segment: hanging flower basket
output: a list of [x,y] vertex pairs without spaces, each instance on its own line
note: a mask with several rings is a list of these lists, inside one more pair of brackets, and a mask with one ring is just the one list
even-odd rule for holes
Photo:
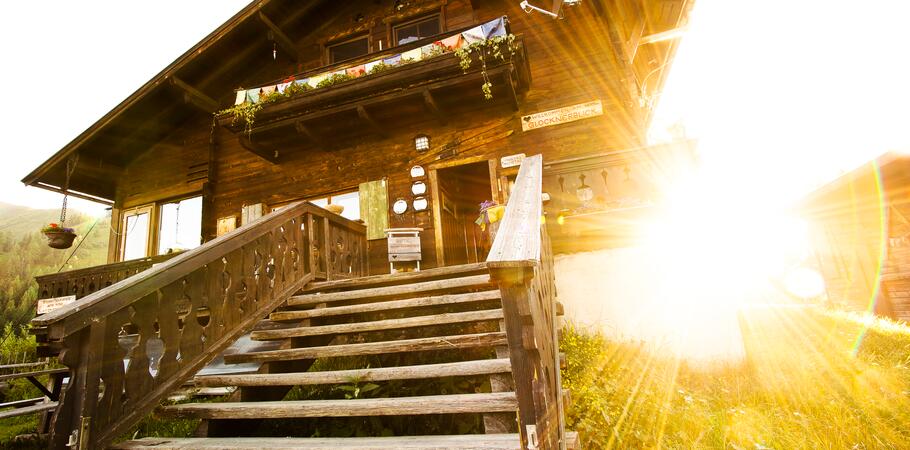
[[57,249],[66,249],[71,247],[76,236],[74,228],[62,227],[55,223],[52,223],[42,228],[41,232],[48,238],[48,246]]

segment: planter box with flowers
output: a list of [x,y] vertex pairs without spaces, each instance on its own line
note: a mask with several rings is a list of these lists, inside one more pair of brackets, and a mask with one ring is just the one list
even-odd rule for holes
[[76,236],[75,229],[61,226],[56,223],[50,223],[50,224],[42,228],[41,231],[47,238],[49,247],[57,249],[66,249],[71,247]]

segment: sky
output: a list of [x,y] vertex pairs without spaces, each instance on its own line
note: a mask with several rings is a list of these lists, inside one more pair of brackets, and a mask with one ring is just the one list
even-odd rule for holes
[[[5,134],[0,150],[3,162],[0,166],[0,201],[38,208],[59,208],[63,196],[40,189],[24,187],[20,180],[41,163],[77,136],[174,60],[247,4],[248,0],[187,1],[163,0],[148,2],[83,0],[76,2],[57,0],[49,2],[10,2],[4,5],[4,16],[16,20],[6,20],[0,30],[0,56],[5,66],[0,72],[0,86],[4,86],[6,107],[0,109],[0,118]],[[72,199],[69,206],[99,215],[104,207],[90,202]]]
[[[910,2],[903,0],[866,0],[860,3],[835,0],[697,0],[689,31],[684,36],[655,116],[654,133],[658,140],[668,126],[682,122],[690,136],[698,139],[705,177],[738,192],[772,202],[792,201],[826,180],[887,150],[910,146],[910,57],[910,29],[904,22],[910,15]],[[5,6],[6,17],[18,17],[0,27],[4,67],[0,77],[8,107],[0,109],[0,118],[6,132],[0,167],[0,201],[42,208],[58,208],[62,196],[34,188],[24,188],[19,180],[246,4],[247,0],[130,2],[85,0],[78,2],[13,2]],[[100,207],[74,200],[71,206],[99,213]]]
[[757,200],[782,204],[798,198],[824,182],[888,150],[904,150],[910,143],[910,29],[905,23],[910,14],[910,0],[865,0],[860,3],[836,0],[696,0],[688,33],[684,34],[655,116],[651,135],[659,137],[669,124],[682,123],[691,137],[698,138],[703,177],[731,192]]

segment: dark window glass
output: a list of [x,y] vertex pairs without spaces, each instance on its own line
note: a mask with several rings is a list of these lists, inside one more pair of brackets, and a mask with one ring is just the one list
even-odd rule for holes
[[440,27],[439,18],[438,14],[433,16],[413,22],[395,27],[395,42],[399,45],[434,36],[441,32]]
[[329,47],[329,51],[330,63],[338,62],[358,57],[369,53],[368,37],[363,37],[357,39],[333,45]]

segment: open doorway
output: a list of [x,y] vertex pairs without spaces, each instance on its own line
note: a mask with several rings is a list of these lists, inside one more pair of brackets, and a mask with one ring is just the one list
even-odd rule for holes
[[481,202],[491,199],[492,194],[489,162],[483,161],[437,170],[437,186],[438,192],[436,205],[440,228],[437,232],[437,239],[441,239],[442,245],[437,244],[437,249],[442,251],[441,262],[445,265],[465,264],[485,261],[490,247],[489,233],[482,231],[475,221],[479,215]]

